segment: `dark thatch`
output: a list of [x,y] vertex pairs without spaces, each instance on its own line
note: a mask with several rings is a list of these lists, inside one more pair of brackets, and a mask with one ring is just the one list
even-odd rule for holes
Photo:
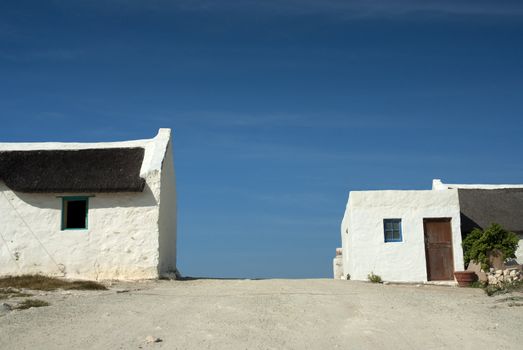
[[507,230],[518,233],[523,233],[523,189],[498,189],[494,190],[476,189],[458,189],[461,214],[461,225],[462,233],[467,234],[475,228],[485,229],[493,223],[497,223]]
[[140,192],[144,190],[145,180],[139,176],[144,154],[144,148],[108,148],[106,149],[65,150],[6,151],[0,152],[0,178],[11,190],[30,193],[52,193],[75,192],[81,193],[94,192]]

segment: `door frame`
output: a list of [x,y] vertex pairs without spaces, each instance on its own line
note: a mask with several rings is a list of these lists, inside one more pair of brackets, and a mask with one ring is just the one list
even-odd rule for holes
[[[423,218],[423,227],[424,241],[425,263],[426,267],[427,281],[450,281],[455,279],[453,273],[455,272],[454,255],[453,235],[452,224],[452,217],[436,217],[432,218],[428,218]],[[450,231],[450,258],[452,269],[452,274],[448,280],[431,279],[429,267],[428,244],[427,236],[426,231],[426,222],[448,222]]]

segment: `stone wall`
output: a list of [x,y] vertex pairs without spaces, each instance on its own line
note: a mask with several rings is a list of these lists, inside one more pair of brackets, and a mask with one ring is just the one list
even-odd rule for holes
[[487,273],[487,280],[489,285],[493,285],[504,286],[502,285],[522,280],[523,277],[520,266],[516,268],[510,268],[502,270],[496,270],[493,268],[491,268],[489,273]]

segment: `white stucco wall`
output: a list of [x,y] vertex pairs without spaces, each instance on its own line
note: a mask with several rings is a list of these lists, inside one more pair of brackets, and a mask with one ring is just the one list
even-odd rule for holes
[[[344,274],[350,274],[351,279],[358,280],[366,280],[370,271],[380,276],[387,281],[410,282],[421,282],[427,280],[423,219],[436,218],[451,218],[452,239],[454,264],[454,270],[464,270],[461,244],[460,217],[458,195],[457,190],[442,190],[440,191],[354,191],[350,193],[348,202],[341,228],[343,255],[343,264]],[[383,219],[388,218],[402,218],[402,242],[391,242],[385,243],[384,238]]]
[[[168,268],[176,269],[176,199],[170,140],[170,129],[162,129],[154,139],[137,141],[94,144],[74,144],[56,143],[34,144],[0,144],[0,150],[71,149],[124,147],[145,147],[144,159],[141,169],[141,175],[146,181],[144,191],[136,193],[59,193],[45,194],[13,192],[0,180],[0,275],[12,275],[32,273],[40,273],[71,278],[96,279],[135,279],[158,278],[160,270],[160,255]],[[61,230],[62,200],[59,196],[82,196],[89,195],[88,228],[84,230]],[[160,240],[166,243],[166,247],[160,247]],[[161,214],[161,201],[166,205]]]
[[519,264],[523,264],[523,234],[519,234],[519,243],[518,248],[515,254],[516,256],[516,260],[517,260]]
[[518,188],[523,189],[523,184],[447,184],[442,182],[441,179],[433,179],[432,185],[432,189],[435,190],[458,189],[513,189]]
[[0,275],[13,274],[38,273],[75,278],[96,279],[132,279],[157,277],[158,254],[158,211],[157,200],[159,188],[151,188],[147,185],[143,193],[94,194],[89,200],[88,225],[87,230],[61,230],[61,213],[62,199],[56,196],[79,195],[75,193],[43,194],[33,194],[15,193],[0,182],[0,232],[1,236],[0,251]]
[[161,176],[161,186],[159,208],[159,263],[159,275],[165,275],[175,273],[177,268],[176,261],[177,222],[176,188],[175,185],[175,176],[172,152],[172,142],[169,137],[166,144],[165,155],[162,165]]

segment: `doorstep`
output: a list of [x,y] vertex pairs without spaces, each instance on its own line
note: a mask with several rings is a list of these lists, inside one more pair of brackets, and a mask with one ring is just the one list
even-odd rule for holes
[[454,280],[444,280],[442,281],[427,281],[422,283],[425,285],[429,285],[446,286],[458,286],[458,283]]

